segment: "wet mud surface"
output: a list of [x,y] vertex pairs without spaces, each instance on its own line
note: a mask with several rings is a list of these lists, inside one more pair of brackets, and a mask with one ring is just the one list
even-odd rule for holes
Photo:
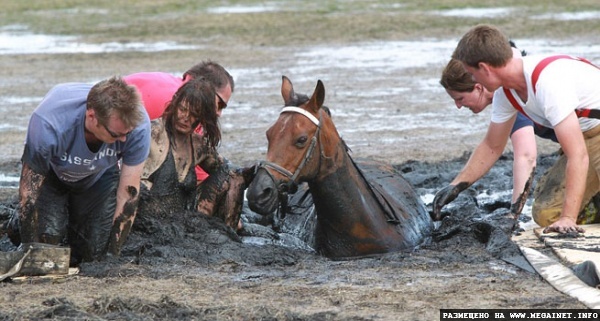
[[[108,257],[100,262],[81,264],[79,274],[59,279],[33,278],[0,282],[0,320],[438,320],[440,308],[586,308],[579,301],[555,290],[537,274],[527,272],[499,258],[516,252],[506,233],[512,223],[504,219],[510,205],[512,165],[509,145],[507,153],[485,177],[463,193],[445,210],[451,214],[432,235],[431,241],[410,252],[398,252],[361,259],[336,261],[319,256],[306,245],[311,242],[314,219],[304,216],[306,203],[286,215],[286,234],[272,231],[263,217],[244,211],[245,229],[237,234],[218,220],[200,216],[188,211],[168,211],[173,218],[152,214],[138,220],[119,257]],[[178,75],[201,60],[212,58],[227,68],[235,78],[237,88],[220,122],[224,139],[218,151],[240,167],[264,159],[267,147],[265,132],[283,107],[280,91],[282,74],[290,77],[301,93],[311,93],[319,78],[327,87],[325,104],[332,109],[334,123],[356,157],[367,157],[391,163],[412,183],[430,209],[434,193],[452,180],[466,161],[465,151],[471,151],[485,134],[489,114],[487,110],[475,116],[465,109],[457,111],[437,81],[462,29],[455,29],[450,37],[431,42],[420,35],[402,34],[392,42],[379,42],[370,36],[362,42],[272,45],[260,41],[238,42],[219,37],[198,38],[198,29],[194,27],[190,39],[208,44],[201,49],[145,52],[0,55],[0,63],[5,70],[1,84],[6,96],[20,98],[2,101],[0,111],[10,125],[1,136],[0,175],[18,179],[20,157],[29,116],[44,94],[57,83],[76,81],[95,82],[106,77],[144,71],[164,71]],[[18,184],[14,179],[0,186],[0,222],[15,210]],[[538,141],[539,156],[536,179],[552,164],[557,145]],[[534,54],[534,42],[519,39],[518,44]],[[297,35],[312,39],[316,34],[298,28]],[[389,59],[371,58],[372,53],[389,52]],[[261,31],[269,27],[271,21],[256,20]],[[0,249],[12,249],[6,237],[1,239]],[[342,19],[350,21],[358,17],[354,11]],[[389,20],[394,27],[403,28],[396,18]]]
[[[147,215],[145,223],[133,229],[120,257],[107,257],[104,261],[82,264],[78,275],[56,280],[6,281],[0,284],[3,294],[0,298],[3,307],[0,319],[43,318],[61,320],[147,320],[169,319],[180,320],[432,320],[439,318],[439,308],[585,308],[578,301],[555,290],[537,275],[502,260],[502,253],[520,254],[509,238],[512,221],[506,219],[510,198],[512,160],[505,156],[486,177],[461,194],[446,211],[450,214],[433,233],[431,241],[410,252],[391,253],[362,259],[336,261],[322,257],[303,244],[302,237],[289,229],[287,234],[270,231],[263,219],[245,209],[244,218],[246,225],[258,227],[251,237],[236,233],[217,219],[208,218],[189,211],[171,213],[175,219],[162,218],[158,215]],[[394,166],[409,180],[424,199],[453,178],[466,160],[466,156],[458,159],[434,163],[412,161]],[[3,189],[0,217],[3,221],[15,206],[16,190]],[[553,162],[554,155],[540,157],[538,173]],[[289,213],[290,223],[303,221]],[[2,248],[8,249],[7,239],[2,238]],[[491,195],[506,190],[498,196]]]

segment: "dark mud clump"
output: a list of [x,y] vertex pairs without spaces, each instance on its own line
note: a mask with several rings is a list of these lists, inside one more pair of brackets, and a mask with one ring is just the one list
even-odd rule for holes
[[[514,222],[506,217],[509,211],[512,182],[512,159],[504,156],[485,177],[465,191],[451,204],[443,209],[449,214],[434,231],[431,242],[421,246],[412,253],[391,253],[370,258],[341,262],[332,261],[317,255],[307,247],[297,243],[285,243],[286,233],[272,232],[239,234],[219,220],[190,211],[175,212],[167,216],[149,211],[142,213],[144,224],[135,225],[119,257],[106,257],[103,261],[80,264],[80,275],[96,278],[115,277],[141,277],[157,280],[223,271],[237,275],[243,288],[244,280],[277,278],[316,278],[317,284],[337,283],[362,276],[360,271],[375,269],[383,273],[388,270],[404,271],[394,277],[413,277],[405,271],[421,272],[459,264],[472,264],[476,266],[510,257],[517,257],[521,254],[510,240]],[[32,318],[64,320],[86,319],[153,320],[165,319],[182,320],[247,319],[284,320],[372,320],[372,318],[353,318],[341,317],[338,312],[296,313],[283,306],[276,310],[263,306],[247,306],[243,304],[233,307],[219,304],[210,306],[189,305],[180,299],[165,295],[157,300],[148,299],[141,293],[135,297],[119,295],[98,297],[89,305],[76,304],[66,298],[50,297],[42,303],[46,309],[26,314]],[[411,161],[395,166],[411,183],[422,197],[432,196],[437,190],[450,182],[466,162],[467,155],[459,159],[436,163]],[[266,229],[267,220],[245,209],[243,218],[248,226],[261,226]],[[0,220],[5,221],[14,210],[16,197],[5,199],[0,206]],[[509,299],[506,304],[535,307],[539,302],[532,298],[516,302]],[[551,163],[553,156],[544,156],[538,164],[539,174]],[[15,319],[24,316],[16,312],[0,313],[0,319]],[[549,307],[560,307],[569,303],[557,297],[555,302],[544,302]],[[517,279],[531,273],[516,266]],[[310,226],[311,219],[295,217],[289,218]],[[306,239],[307,235],[295,236],[295,240]]]

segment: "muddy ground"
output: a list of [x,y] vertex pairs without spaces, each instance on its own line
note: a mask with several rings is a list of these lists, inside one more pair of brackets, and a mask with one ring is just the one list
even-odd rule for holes
[[[320,9],[321,1],[295,13],[204,16],[200,9],[169,13],[135,15],[133,0],[111,24],[95,8],[78,10],[29,9],[5,18],[12,23],[46,24],[55,33],[79,34],[80,26],[87,42],[175,40],[198,46],[194,49],[153,52],[125,52],[0,55],[2,99],[0,105],[3,122],[11,124],[1,132],[0,174],[18,178],[20,155],[29,114],[49,89],[58,82],[89,81],[141,71],[163,71],[178,74],[202,59],[213,59],[224,65],[236,79],[236,90],[222,118],[223,140],[220,152],[238,165],[250,164],[263,158],[266,150],[265,130],[275,119],[282,102],[280,94],[281,75],[288,75],[300,92],[310,93],[320,78],[326,86],[326,104],[331,108],[336,125],[356,157],[371,157],[394,164],[429,202],[433,193],[447,184],[463,166],[468,154],[484,134],[489,112],[474,116],[465,110],[457,110],[436,82],[452,47],[435,53],[444,57],[433,64],[417,64],[419,53],[412,56],[416,66],[398,67],[403,61],[368,58],[375,53],[393,49],[385,43],[414,43],[413,50],[439,36],[442,41],[456,40],[477,20],[432,17],[420,11],[404,10],[402,6],[377,7],[365,1],[365,7],[338,12],[335,7]],[[160,222],[155,230],[135,233],[131,236],[121,257],[81,265],[79,274],[52,281],[38,279],[0,282],[0,320],[163,320],[437,320],[440,308],[586,308],[579,301],[557,291],[535,274],[520,269],[497,258],[497,248],[490,244],[479,220],[483,217],[501,229],[506,226],[502,217],[509,205],[512,163],[509,144],[505,155],[492,172],[457,200],[458,206],[450,208],[455,219],[445,222],[432,241],[409,253],[392,253],[370,258],[335,262],[307,250],[282,246],[264,239],[264,246],[233,233],[218,222],[189,213],[179,213],[177,218]],[[523,37],[554,36],[553,28],[577,32],[582,43],[596,43],[595,28],[564,29],[562,23],[528,19],[527,7],[513,12],[519,24],[501,18],[491,19]],[[1,187],[0,220],[14,210],[17,184],[8,182]],[[540,141],[538,175],[551,163],[558,146]],[[154,27],[142,35],[126,36],[130,29],[140,33],[148,26]],[[89,13],[88,23],[67,24]],[[359,50],[358,56],[348,58],[342,54]],[[332,60],[319,54],[330,49]],[[523,39],[517,44],[526,49],[530,44]],[[536,28],[522,27],[523,23],[532,23]],[[361,48],[372,48],[365,54],[360,54]],[[31,21],[16,21],[22,15]],[[584,25],[575,20],[570,26]],[[349,1],[344,5],[363,4]]]
[[[277,244],[286,238],[283,234],[280,240],[263,239],[264,245],[256,245],[256,238],[249,244],[218,221],[204,218],[192,213],[177,213],[177,220],[162,220],[152,228],[139,229],[131,236],[120,258],[109,257],[105,261],[82,264],[78,275],[52,281],[35,279],[2,282],[0,298],[2,319],[111,320],[173,319],[178,320],[437,320],[440,308],[586,308],[580,302],[554,289],[536,274],[521,269],[498,258],[498,247],[487,239],[486,227],[506,228],[505,219],[511,193],[499,197],[481,198],[488,190],[509,190],[512,159],[505,157],[491,173],[455,201],[458,205],[448,210],[453,215],[438,228],[431,241],[410,253],[392,253],[369,258],[344,261],[332,261],[309,250]],[[414,184],[421,195],[426,195],[448,182],[461,167],[465,158],[433,163],[412,161],[395,166]],[[14,193],[3,193],[2,214],[9,213],[15,198]],[[553,156],[541,157],[541,168],[551,163]],[[501,246],[510,249],[510,242]]]

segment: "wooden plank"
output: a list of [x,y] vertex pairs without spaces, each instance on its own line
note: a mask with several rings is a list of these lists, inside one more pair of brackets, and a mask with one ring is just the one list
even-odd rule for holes
[[534,233],[546,246],[550,247],[557,256],[559,258],[569,266],[581,263],[585,261],[592,261],[596,266],[598,274],[600,275],[600,270],[597,269],[600,267],[600,224],[582,225],[586,232],[577,237],[566,237],[557,233],[543,233],[543,228],[538,228],[534,229]]
[[530,263],[543,278],[555,288],[560,291],[577,299],[591,309],[600,309],[600,290],[592,287],[588,286],[577,277],[570,268],[532,248],[520,247],[520,249]]
[[67,274],[55,275],[49,275],[27,276],[19,276],[11,278],[11,282],[16,283],[41,284],[48,283],[58,283],[62,281],[79,273],[79,268],[69,268]]
[[69,273],[70,253],[70,248],[66,247],[40,243],[28,243],[23,245],[23,249],[26,253],[31,249],[30,253],[24,260],[21,268],[15,276],[30,276],[53,275],[66,275]]

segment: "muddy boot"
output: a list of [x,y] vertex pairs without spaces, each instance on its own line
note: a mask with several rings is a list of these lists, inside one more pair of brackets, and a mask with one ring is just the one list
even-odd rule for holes
[[595,264],[591,261],[584,261],[584,262],[577,264],[572,267],[573,272],[578,278],[589,286],[596,288],[599,288],[600,284],[600,278],[599,278]]

